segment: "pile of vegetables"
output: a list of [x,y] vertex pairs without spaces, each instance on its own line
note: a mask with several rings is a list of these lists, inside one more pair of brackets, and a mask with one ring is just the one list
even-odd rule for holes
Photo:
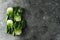
[[22,34],[22,30],[25,26],[25,21],[24,21],[22,16],[23,12],[23,8],[17,7],[9,7],[7,10],[7,33],[11,34],[15,36],[16,35],[21,35]]

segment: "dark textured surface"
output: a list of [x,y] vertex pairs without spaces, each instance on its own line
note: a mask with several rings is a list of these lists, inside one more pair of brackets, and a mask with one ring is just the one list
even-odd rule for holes
[[[0,40],[60,40],[60,0],[0,0]],[[24,32],[21,36],[17,36],[15,37],[11,35],[7,34],[6,33],[6,22],[3,21],[6,16],[6,10],[8,7],[12,7],[13,6],[19,6],[25,9],[25,11],[24,15],[23,15],[25,19],[27,22],[27,26],[24,31]]]

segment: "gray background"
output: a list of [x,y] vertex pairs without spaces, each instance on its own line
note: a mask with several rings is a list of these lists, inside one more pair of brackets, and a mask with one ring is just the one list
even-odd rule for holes
[[[0,40],[60,40],[60,0],[0,0]],[[24,31],[24,33],[20,36],[15,36],[15,37],[6,33],[6,22],[4,21],[6,17],[6,11],[8,7],[13,7],[14,6],[19,6],[25,9],[24,16],[23,14],[25,21],[26,19],[27,25],[27,26]]]

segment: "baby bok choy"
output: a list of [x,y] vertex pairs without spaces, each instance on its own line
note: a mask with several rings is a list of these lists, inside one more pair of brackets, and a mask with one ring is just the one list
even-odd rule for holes
[[25,23],[22,16],[23,12],[23,9],[20,7],[9,7],[7,10],[7,33],[15,36],[16,35],[21,35],[22,34],[22,30],[25,26],[24,27]]

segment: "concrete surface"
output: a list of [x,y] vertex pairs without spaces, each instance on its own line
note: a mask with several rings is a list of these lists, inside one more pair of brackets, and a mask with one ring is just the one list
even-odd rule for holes
[[[60,0],[0,0],[0,40],[60,40]],[[24,18],[27,22],[27,26],[24,31],[24,33],[20,36],[15,36],[15,37],[6,33],[6,22],[4,20],[6,16],[6,9],[9,7],[13,7],[14,6],[19,6],[25,9],[25,12],[23,16],[24,16]]]

